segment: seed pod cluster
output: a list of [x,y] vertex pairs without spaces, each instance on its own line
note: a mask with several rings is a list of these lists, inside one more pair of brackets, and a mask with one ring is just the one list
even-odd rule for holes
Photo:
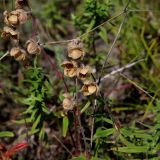
[[12,12],[4,11],[3,16],[4,14],[4,22],[6,25],[3,29],[1,36],[3,38],[9,38],[15,42],[16,46],[16,47],[11,48],[10,52],[10,56],[13,56],[16,60],[20,61],[24,61],[28,55],[40,54],[41,50],[41,48],[40,46],[35,40],[31,39],[27,40],[24,50],[23,47],[17,47],[19,42],[20,35],[17,29],[17,27],[21,25],[26,23],[30,17],[30,13],[31,13],[27,0],[15,0],[15,10],[11,11]]
[[90,66],[85,66],[82,62],[82,60],[84,57],[83,45],[80,39],[74,39],[73,41],[68,44],[68,56],[71,60],[64,61],[61,65],[64,69],[64,75],[71,78],[76,77],[81,80],[82,80],[83,84],[83,86],[81,90],[84,96],[88,96],[98,92],[98,84],[97,86],[96,82],[90,81],[88,79],[90,76],[92,72],[92,70]]

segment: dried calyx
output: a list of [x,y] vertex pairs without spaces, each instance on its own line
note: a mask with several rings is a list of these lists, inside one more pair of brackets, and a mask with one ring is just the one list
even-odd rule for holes
[[18,47],[15,47],[11,49],[10,52],[10,56],[13,56],[16,60],[20,61],[24,61],[26,58],[26,51],[25,50]]
[[73,41],[68,44],[68,57],[69,57],[75,60],[80,58],[84,57],[83,45],[80,39],[74,39]]
[[77,77],[81,79],[81,80],[85,80],[89,75],[91,72],[91,68],[88,66],[83,66],[78,69]]
[[84,83],[84,84],[82,88],[82,91],[84,96],[88,96],[98,92],[98,86],[95,82],[91,82],[87,81],[85,82]]
[[41,51],[41,47],[40,46],[35,40],[31,39],[27,41],[26,44],[27,48],[27,52],[30,54],[40,54]]
[[10,37],[15,40],[19,40],[19,32],[18,32],[12,28],[11,28],[7,26],[6,25],[3,29],[1,36],[2,38],[6,38]]
[[17,9],[21,9],[27,7],[29,7],[28,1],[26,0],[15,0],[15,8]]
[[15,27],[21,24],[27,23],[25,22],[27,21],[29,17],[27,12],[24,10],[22,9],[18,9],[10,12],[4,11],[3,16],[4,14],[4,22],[9,26]]
[[70,111],[68,110],[73,110],[74,106],[75,106],[75,102],[73,96],[72,96],[68,93],[67,93],[63,95],[64,97],[63,104],[63,108],[65,111],[66,112]]
[[77,75],[77,66],[76,62],[72,61],[64,61],[61,65],[64,69],[64,75],[69,77],[73,77]]

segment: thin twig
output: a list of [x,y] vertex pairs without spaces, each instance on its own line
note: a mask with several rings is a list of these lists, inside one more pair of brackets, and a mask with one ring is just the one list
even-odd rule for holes
[[1,58],[0,56],[0,61],[8,55],[9,55],[9,52],[6,52]]
[[137,9],[131,9],[127,11],[130,12],[159,12],[159,10],[151,10],[145,9],[141,10]]
[[71,152],[69,150],[60,140],[56,135],[52,135],[61,145],[71,156],[73,156]]
[[137,61],[129,64],[125,66],[113,71],[110,73],[106,75],[101,78],[101,81],[103,81],[115,74],[119,73],[126,69],[130,68],[138,63],[139,63],[145,60],[146,59],[141,59]]
[[[87,148],[87,146],[86,139],[83,127],[81,123],[80,111],[79,110],[77,106],[76,105],[77,109],[77,116],[80,129],[83,139],[84,143],[85,151]],[[78,100],[78,80],[76,77],[76,90],[75,97],[77,103]]]
[[97,103],[97,99],[95,99],[94,102],[94,106],[93,110],[94,110],[93,116],[91,124],[91,131],[90,144],[90,150],[92,150],[93,138],[94,130],[94,126],[95,120],[94,116],[96,109]]
[[151,98],[155,100],[156,99],[152,96],[145,90],[140,86],[134,82],[134,81],[130,79],[125,75],[121,73],[120,74],[121,76],[125,78],[132,84],[137,88],[143,92]]
[[87,34],[94,31],[105,24],[112,21],[112,20],[117,18],[124,14],[124,11],[121,12],[113,17],[112,17],[99,25],[95,27],[87,32],[86,32],[78,37],[79,38],[81,38]]
[[117,41],[122,28],[122,27],[124,24],[127,14],[128,13],[126,13],[123,20],[120,25],[118,31],[114,40],[110,48],[108,53],[102,66],[102,68],[99,78],[99,80],[98,85],[100,83],[102,74],[103,74],[104,68],[107,62],[108,58],[112,52],[113,49]]
[[[81,38],[87,34],[94,31],[105,24],[112,21],[113,20],[119,17],[124,14],[124,11],[121,12],[113,17],[112,17],[99,25],[87,32],[86,32],[78,37],[76,38]],[[40,44],[41,46],[53,44],[58,44],[67,43],[72,41],[75,39],[69,39],[71,40],[67,40],[55,41],[47,42],[43,44]]]
[[[84,128],[82,127],[82,124],[81,124],[80,112],[78,116],[78,122],[79,122],[80,130],[81,130],[81,134],[82,134],[83,140],[84,141],[85,152],[87,149],[86,137],[85,137]],[[78,111],[79,112],[79,111]]]
[[43,46],[45,45],[56,44],[58,44],[67,43],[73,41],[73,39],[69,40],[67,40],[57,41],[47,42],[43,44],[39,44]]
[[[106,24],[107,23],[108,23],[124,14],[124,13],[128,14],[126,13],[133,12],[149,12],[153,10],[140,10],[136,9],[138,10],[134,9],[136,10],[133,9],[129,10],[127,9],[130,2],[129,1],[123,11],[113,17],[112,17],[99,25],[95,27],[87,32],[86,32],[78,37],[76,38],[81,38],[88,34],[89,33],[93,32],[94,31],[100,27]],[[54,44],[63,44],[68,43],[74,40],[74,38],[72,39],[67,40],[53,41],[40,44],[42,46]],[[158,10],[157,11],[158,13]]]

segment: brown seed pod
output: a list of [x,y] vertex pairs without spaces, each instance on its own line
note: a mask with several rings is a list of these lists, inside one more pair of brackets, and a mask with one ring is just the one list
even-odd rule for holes
[[64,69],[64,75],[69,77],[73,77],[77,75],[77,66],[76,62],[72,61],[64,61],[61,65]]
[[74,40],[68,44],[68,57],[69,57],[75,60],[80,58],[83,57],[84,57],[83,46],[82,41],[81,43],[80,39],[76,39]]
[[27,1],[28,0],[15,0],[15,8],[18,9],[22,9],[29,6],[29,5]]
[[13,56],[16,60],[20,61],[24,61],[26,58],[26,51],[25,50],[18,47],[15,47],[11,49],[10,52],[10,56]]
[[15,40],[19,40],[19,32],[18,32],[15,30],[7,26],[6,25],[3,29],[1,36],[2,38],[6,38],[10,37]]
[[9,26],[15,27],[20,24],[24,24],[28,19],[28,14],[25,10],[21,9],[16,9],[18,10],[11,11],[10,13],[6,11],[5,10],[3,14],[4,16],[4,22]]
[[81,79],[81,80],[85,80],[91,72],[91,68],[88,66],[83,66],[79,68],[78,71],[77,77]]
[[27,21],[29,17],[27,12],[25,10],[21,9],[17,9],[16,12],[18,12],[18,16],[19,24],[23,24],[27,22],[25,21]]
[[73,96],[71,96],[71,95],[67,93],[63,95],[65,97],[63,101],[63,108],[67,113],[69,110],[73,110],[73,109],[75,105],[75,102]]
[[82,90],[84,96],[88,96],[93,94],[97,92],[98,92],[98,85],[94,82],[90,82],[86,81],[88,82],[84,82],[84,84],[81,90]]
[[29,54],[40,54],[41,50],[41,48],[37,42],[35,40],[31,39],[26,42],[27,50]]

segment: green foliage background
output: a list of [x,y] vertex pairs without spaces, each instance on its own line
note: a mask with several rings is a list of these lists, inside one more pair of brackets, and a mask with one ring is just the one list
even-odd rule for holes
[[[129,69],[123,72],[131,81],[118,73],[113,79],[107,80],[101,84],[101,88],[102,96],[95,96],[87,98],[82,98],[79,106],[82,113],[82,124],[84,128],[87,139],[87,152],[91,160],[107,160],[116,159],[120,160],[137,159],[141,159],[158,160],[160,147],[160,60],[160,22],[159,18],[160,14],[160,2],[157,0],[152,1],[146,0],[131,0],[127,17],[113,51],[104,70],[104,75],[131,62],[145,57],[144,61]],[[34,58],[30,63],[30,68],[16,61],[12,58],[8,56],[0,62],[0,143],[4,144],[8,147],[15,143],[24,139],[29,140],[30,147],[25,151],[15,155],[13,159],[38,159],[38,155],[42,159],[57,160],[74,159],[83,160],[87,158],[84,148],[83,140],[81,141],[83,150],[82,155],[75,158],[69,154],[61,144],[65,145],[71,152],[75,150],[68,131],[74,127],[73,114],[68,117],[64,115],[62,106],[63,96],[65,89],[63,82],[58,76],[58,71],[62,71],[60,65],[66,57],[66,46],[62,44],[59,45],[46,45],[44,49],[46,53]],[[30,1],[30,5],[33,13],[37,19],[35,25],[31,20],[19,30],[27,36],[20,37],[23,42],[37,31],[40,43],[44,43],[50,41],[55,41],[75,38],[89,31],[122,11],[127,2],[126,0],[67,0],[41,0],[37,1]],[[95,68],[96,72],[94,76],[98,78],[107,53],[116,35],[123,16],[121,16],[95,30],[95,31],[85,35],[82,39],[85,45],[86,56],[83,63],[89,64]],[[0,57],[12,46],[8,40],[4,40],[0,39]],[[90,149],[90,130],[91,126],[90,121],[91,117],[95,117],[95,123],[93,139],[93,147]],[[69,79],[65,79],[71,93],[75,92],[74,82]],[[6,7],[12,10],[12,2],[6,0]],[[97,101],[97,109],[95,113],[93,110],[94,102],[95,98]],[[0,20],[0,27],[3,28],[3,18],[1,15]],[[4,10],[4,6],[0,6],[1,14]],[[57,136],[61,143],[54,138]],[[138,87],[145,89],[146,93]],[[49,56],[51,62],[47,61]]]

